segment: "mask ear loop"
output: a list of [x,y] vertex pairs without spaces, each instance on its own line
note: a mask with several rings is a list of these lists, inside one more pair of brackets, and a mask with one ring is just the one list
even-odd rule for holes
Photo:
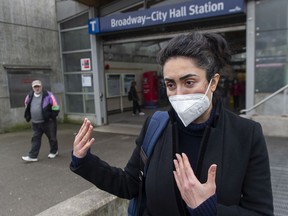
[[[202,98],[202,99],[206,98],[204,97],[207,96],[208,91],[211,85],[213,77],[210,81],[208,86],[205,92],[205,93]],[[212,94],[213,96],[213,93]]]

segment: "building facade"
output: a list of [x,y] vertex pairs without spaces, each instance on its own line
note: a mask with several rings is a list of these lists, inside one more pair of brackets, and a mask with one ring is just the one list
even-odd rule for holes
[[[0,3],[0,84],[0,133],[15,126],[26,125],[24,118],[24,99],[31,89],[31,82],[35,79],[41,79],[45,88],[52,91],[58,99],[62,109],[63,105],[62,99],[64,91],[63,78],[60,59],[58,27],[56,17],[56,5],[55,0],[38,0],[36,5],[34,0],[19,1],[3,0]],[[63,120],[63,111],[58,118]]]
[[[276,0],[272,2],[268,0],[255,1],[251,0],[217,0],[213,1],[193,0],[189,1],[163,0],[152,0],[148,1],[134,0],[111,0],[107,1],[91,0],[41,0],[37,6],[30,0],[14,5],[13,1],[3,0],[1,4],[0,22],[1,53],[0,58],[1,66],[0,88],[1,110],[0,127],[1,131],[20,123],[24,123],[23,114],[24,110],[22,97],[30,90],[30,81],[36,78],[44,80],[45,87],[55,93],[59,100],[62,108],[60,118],[79,121],[86,117],[90,118],[97,125],[108,124],[107,115],[131,109],[131,104],[127,96],[131,80],[136,80],[136,87],[141,99],[141,103],[145,105],[146,95],[144,73],[149,72],[154,72],[159,86],[155,93],[159,96],[158,102],[162,105],[161,90],[161,70],[156,62],[156,55],[169,39],[178,34],[187,33],[194,29],[221,33],[227,40],[232,49],[233,55],[230,71],[222,77],[220,84],[225,87],[225,103],[228,108],[238,113],[244,109],[248,109],[280,89],[281,91],[268,101],[246,113],[250,115],[255,114],[267,116],[280,116],[287,115],[288,100],[287,95],[288,72],[287,68],[288,34],[288,2],[284,0]],[[241,95],[236,104],[232,91],[234,80],[241,82]]]
[[[145,93],[143,89],[143,74],[147,71],[157,71],[160,80],[161,70],[157,65],[155,60],[158,51],[169,39],[178,34],[188,32],[194,29],[217,32],[223,34],[232,48],[233,55],[231,68],[232,72],[222,77],[223,86],[227,81],[226,90],[226,106],[237,113],[244,109],[248,109],[273,93],[286,86],[288,82],[287,61],[287,12],[288,2],[284,0],[277,0],[273,3],[267,0],[256,1],[252,0],[222,1],[175,1],[171,0],[163,1],[109,1],[104,4],[97,4],[101,1],[78,0],[73,5],[70,1],[70,8],[74,8],[74,13],[71,17],[71,11],[66,9],[70,13],[66,16],[62,13],[58,20],[60,24],[60,34],[62,39],[68,43],[73,44],[77,41],[67,41],[66,34],[74,35],[71,40],[75,39],[79,40],[79,28],[82,29],[83,39],[91,44],[68,52],[62,51],[64,65],[68,55],[78,55],[72,61],[78,65],[76,71],[66,71],[64,66],[66,111],[67,116],[74,118],[82,114],[91,115],[99,125],[107,123],[107,114],[128,109],[130,105],[127,99],[127,84],[129,80],[134,79],[139,83],[138,90],[143,99]],[[256,113],[260,115],[287,115],[286,91],[282,91],[272,99],[246,113],[251,115]],[[234,80],[240,81],[242,88],[241,97],[235,101],[232,91]],[[63,30],[61,26],[71,22],[75,23],[80,16],[84,19],[80,25]],[[88,70],[81,68],[80,62],[87,59],[91,65]],[[73,89],[69,88],[69,79],[77,80],[77,87],[73,84]],[[75,110],[72,100],[77,102],[79,110]],[[67,2],[59,2],[62,8],[68,6]],[[89,87],[84,86],[85,80],[91,83]],[[238,107],[235,107],[237,101]]]

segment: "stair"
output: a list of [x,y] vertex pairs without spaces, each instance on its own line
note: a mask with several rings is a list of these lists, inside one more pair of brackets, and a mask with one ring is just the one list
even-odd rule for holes
[[277,116],[257,115],[249,116],[245,115],[240,115],[243,117],[248,118],[260,123],[262,127],[264,135],[266,136],[283,137],[287,137],[288,139],[288,116]]

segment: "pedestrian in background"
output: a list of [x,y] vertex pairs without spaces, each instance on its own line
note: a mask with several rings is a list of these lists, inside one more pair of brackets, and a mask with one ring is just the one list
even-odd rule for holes
[[48,158],[53,159],[58,155],[57,127],[56,118],[59,112],[59,106],[57,101],[54,95],[50,92],[44,89],[40,80],[36,80],[32,82],[32,91],[26,96],[25,101],[25,112],[24,116],[27,122],[32,121],[32,131],[33,133],[31,141],[31,149],[28,156],[22,156],[22,160],[29,162],[34,162],[38,161],[38,156],[41,145],[41,143],[43,132],[47,136],[49,141],[50,147],[50,153],[48,154]]
[[238,79],[235,78],[233,81],[232,87],[231,92],[232,90],[233,102],[234,112],[238,113],[240,109],[240,97],[243,91],[243,88],[240,83]]
[[139,104],[139,97],[136,90],[136,81],[133,80],[131,83],[130,89],[128,95],[129,93],[129,99],[130,97],[133,103],[133,108],[132,112],[133,111],[132,115],[135,116],[137,111],[138,111],[139,115],[145,115],[145,113],[141,111],[141,108]]
[[93,127],[90,121],[85,119],[83,124],[74,140],[72,159],[70,166],[72,171],[94,184],[99,188],[122,198],[130,199],[135,198],[142,199],[141,205],[138,209],[141,216],[183,216],[187,215],[198,216],[274,216],[269,159],[266,144],[260,123],[241,117],[223,107],[220,99],[215,92],[224,68],[230,63],[231,55],[226,41],[220,34],[196,31],[191,33],[176,36],[159,52],[158,61],[162,67],[165,84],[169,101],[172,106],[169,112],[169,122],[156,143],[148,162],[145,178],[142,178],[141,165],[143,153],[142,145],[151,118],[148,117],[136,142],[136,146],[129,161],[124,169],[113,167],[90,152],[90,148],[95,141],[92,137]]

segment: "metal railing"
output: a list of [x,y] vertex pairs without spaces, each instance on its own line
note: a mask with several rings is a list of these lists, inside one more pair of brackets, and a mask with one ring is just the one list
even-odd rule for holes
[[244,109],[240,110],[240,113],[245,113],[249,112],[253,110],[267,101],[270,100],[270,99],[283,91],[283,116],[287,116],[287,107],[286,109],[287,103],[287,98],[288,88],[288,84],[286,85],[275,92],[262,100],[257,103],[251,107],[247,109]]

